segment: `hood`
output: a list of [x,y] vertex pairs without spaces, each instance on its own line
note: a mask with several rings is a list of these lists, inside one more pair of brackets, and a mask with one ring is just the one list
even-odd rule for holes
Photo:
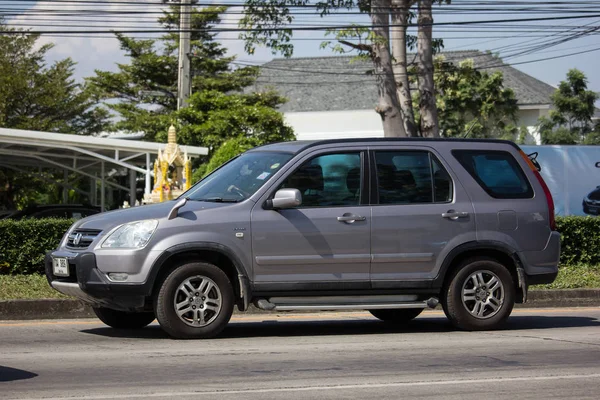
[[[156,204],[139,206],[100,213],[82,219],[73,226],[79,229],[92,229],[105,231],[125,223],[148,219],[165,219],[177,201],[174,200]],[[210,202],[188,201],[186,205],[179,210],[180,213],[187,211],[195,212],[204,210],[230,206],[237,203],[220,203]]]

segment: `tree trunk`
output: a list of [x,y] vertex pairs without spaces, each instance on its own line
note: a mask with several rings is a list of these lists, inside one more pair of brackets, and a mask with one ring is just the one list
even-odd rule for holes
[[391,0],[392,8],[392,16],[391,39],[392,53],[395,60],[393,64],[393,70],[397,85],[397,95],[401,109],[401,115],[405,131],[408,136],[414,137],[418,136],[418,131],[415,122],[408,72],[407,57],[407,49],[406,38],[408,17],[410,7],[414,4],[415,0]]
[[439,137],[439,127],[434,88],[433,69],[432,32],[432,25],[433,21],[432,12],[432,0],[419,0],[418,11],[418,75],[420,98],[420,102],[419,107],[421,120],[420,122],[422,137]]
[[404,137],[406,134],[402,121],[399,100],[398,102],[396,83],[394,78],[391,55],[389,45],[389,25],[391,0],[372,0],[370,16],[373,26],[373,32],[376,38],[373,44],[373,51],[371,56],[374,63],[379,96],[378,104],[375,109],[381,115],[384,131],[384,137]]

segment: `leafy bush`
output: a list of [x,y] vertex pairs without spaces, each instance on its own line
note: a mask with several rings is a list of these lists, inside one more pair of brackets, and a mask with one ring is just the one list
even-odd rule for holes
[[558,230],[561,234],[562,249],[561,260],[561,265],[571,265],[581,263],[595,265],[600,263],[600,217],[583,217],[571,216],[569,217],[561,217],[557,218],[557,224]]
[[54,249],[59,245],[61,239],[73,222],[72,220],[60,219],[29,219],[20,221],[8,220],[0,220],[0,274],[21,274],[44,273],[44,266],[43,262],[46,251]]

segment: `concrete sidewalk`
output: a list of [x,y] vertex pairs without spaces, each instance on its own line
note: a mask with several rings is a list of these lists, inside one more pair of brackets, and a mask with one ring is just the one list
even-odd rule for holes
[[[89,306],[77,300],[67,299],[43,299],[41,300],[14,300],[0,301],[0,320],[19,320],[79,318],[96,317]],[[573,307],[600,306],[600,289],[573,289],[571,290],[533,290],[528,293],[529,297],[527,304],[517,304],[517,308],[554,307]],[[248,313],[281,313],[260,310],[252,306]]]

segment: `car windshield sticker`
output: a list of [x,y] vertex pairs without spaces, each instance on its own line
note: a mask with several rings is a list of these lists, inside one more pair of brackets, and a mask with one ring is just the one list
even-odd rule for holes
[[263,180],[267,178],[270,174],[269,172],[264,172],[259,175],[258,175],[256,179],[261,180]]
[[277,169],[280,165],[280,163],[276,163],[270,166],[272,167],[269,168],[273,169]]

